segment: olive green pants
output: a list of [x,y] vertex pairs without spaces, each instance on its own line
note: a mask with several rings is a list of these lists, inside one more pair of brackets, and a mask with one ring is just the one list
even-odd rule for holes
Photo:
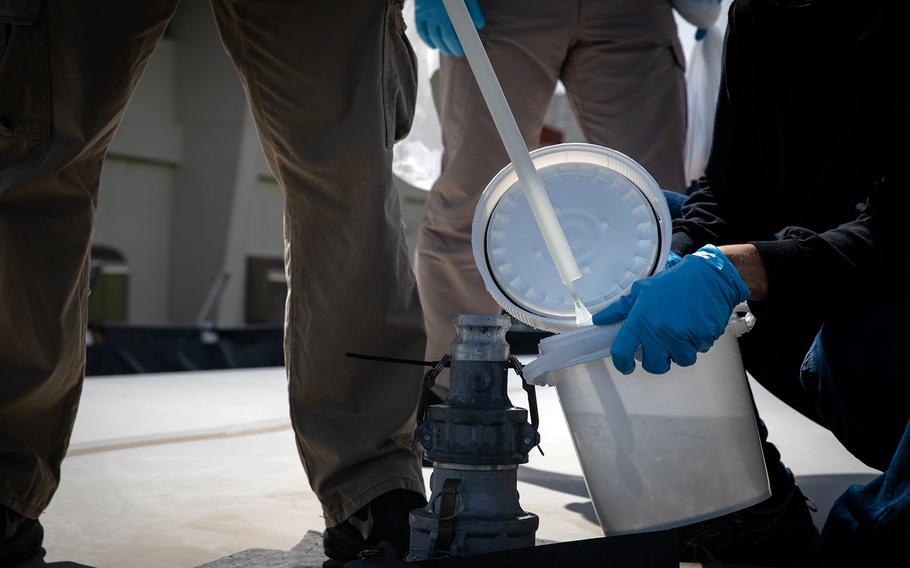
[[[558,78],[564,83],[570,103],[587,140],[625,153],[643,165],[666,190],[685,190],[683,159],[686,125],[684,61],[669,0],[481,0],[480,7],[487,23],[480,34],[518,124],[530,149],[538,147],[542,125]],[[471,227],[475,206],[486,185],[509,161],[465,58],[441,57],[441,120],[444,148],[441,176],[432,188],[418,237],[417,274],[427,329],[427,359],[436,359],[448,350],[455,333],[450,318],[460,313],[500,313],[500,309],[486,291],[471,252]],[[446,377],[440,377],[440,392],[446,388]]]
[[[245,89],[271,170],[285,192],[285,249],[289,287],[285,345],[291,415],[299,450],[311,485],[323,504],[327,525],[336,525],[378,495],[398,487],[423,492],[421,472],[410,445],[421,370],[348,360],[342,354],[351,350],[420,359],[425,349],[422,316],[401,226],[398,199],[391,183],[391,147],[409,130],[416,88],[416,65],[403,31],[400,3],[390,0],[333,1],[211,0],[224,45]],[[105,154],[144,67],[175,11],[177,0],[110,1],[92,0],[0,0],[0,503],[30,517],[38,517],[55,492],[76,413],[83,378],[88,264],[99,178]]]

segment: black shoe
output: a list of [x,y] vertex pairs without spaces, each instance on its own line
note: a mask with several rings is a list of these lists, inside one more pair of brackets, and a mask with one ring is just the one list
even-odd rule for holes
[[711,520],[678,529],[679,549],[679,561],[684,562],[739,564],[753,566],[814,568],[819,565],[819,536],[809,510],[814,507],[793,482],[779,499],[775,497],[746,509]]
[[357,512],[345,522],[325,530],[323,538],[325,555],[329,558],[324,564],[324,568],[334,568],[342,566],[346,562],[358,559],[361,552],[374,549],[382,542],[390,543],[398,559],[403,559],[408,552],[410,532],[408,515],[412,510],[424,507],[428,502],[421,494],[409,490],[399,489],[382,494]]
[[43,528],[38,520],[26,517],[0,504],[0,567],[14,567],[41,560],[44,556],[45,552],[42,546],[43,536]]

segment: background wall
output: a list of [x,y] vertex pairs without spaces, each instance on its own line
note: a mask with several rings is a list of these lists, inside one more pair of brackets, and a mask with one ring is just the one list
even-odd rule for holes
[[[235,325],[247,322],[248,258],[281,259],[283,195],[266,166],[240,83],[222,46],[207,2],[184,2],[146,69],[111,148],[102,176],[95,242],[121,251],[129,267],[128,318],[129,323],[185,323],[195,321],[214,281],[224,272],[230,276],[212,316],[219,325]],[[422,214],[426,193],[397,179],[407,239],[412,250]],[[583,140],[560,85],[552,101],[546,123],[562,132],[565,141]],[[680,34],[688,54],[694,29],[681,22]]]

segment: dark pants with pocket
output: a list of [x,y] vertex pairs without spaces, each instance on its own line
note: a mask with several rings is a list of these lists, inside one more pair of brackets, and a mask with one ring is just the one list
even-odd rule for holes
[[[409,131],[416,92],[416,61],[404,34],[400,0],[333,1],[210,0],[219,32],[244,88],[268,163],[285,196],[285,260],[290,293],[286,312],[285,345],[291,416],[300,456],[329,526],[340,523],[378,495],[394,489],[424,490],[419,462],[410,447],[422,370],[369,364],[344,358],[345,351],[380,353],[419,360],[426,347],[422,315],[401,225],[399,202],[391,181],[392,145]],[[102,162],[135,86],[178,4],[178,0],[0,0],[0,503],[28,517],[38,517],[56,491],[80,396],[84,363],[89,252]]]

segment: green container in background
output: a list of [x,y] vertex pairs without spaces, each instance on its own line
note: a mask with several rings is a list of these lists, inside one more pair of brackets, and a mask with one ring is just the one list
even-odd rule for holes
[[127,322],[128,317],[129,279],[129,268],[122,265],[99,266],[93,277],[93,284],[88,306],[89,323]]
[[283,257],[248,257],[247,262],[246,295],[246,324],[262,324],[283,323],[284,317],[287,289]]

